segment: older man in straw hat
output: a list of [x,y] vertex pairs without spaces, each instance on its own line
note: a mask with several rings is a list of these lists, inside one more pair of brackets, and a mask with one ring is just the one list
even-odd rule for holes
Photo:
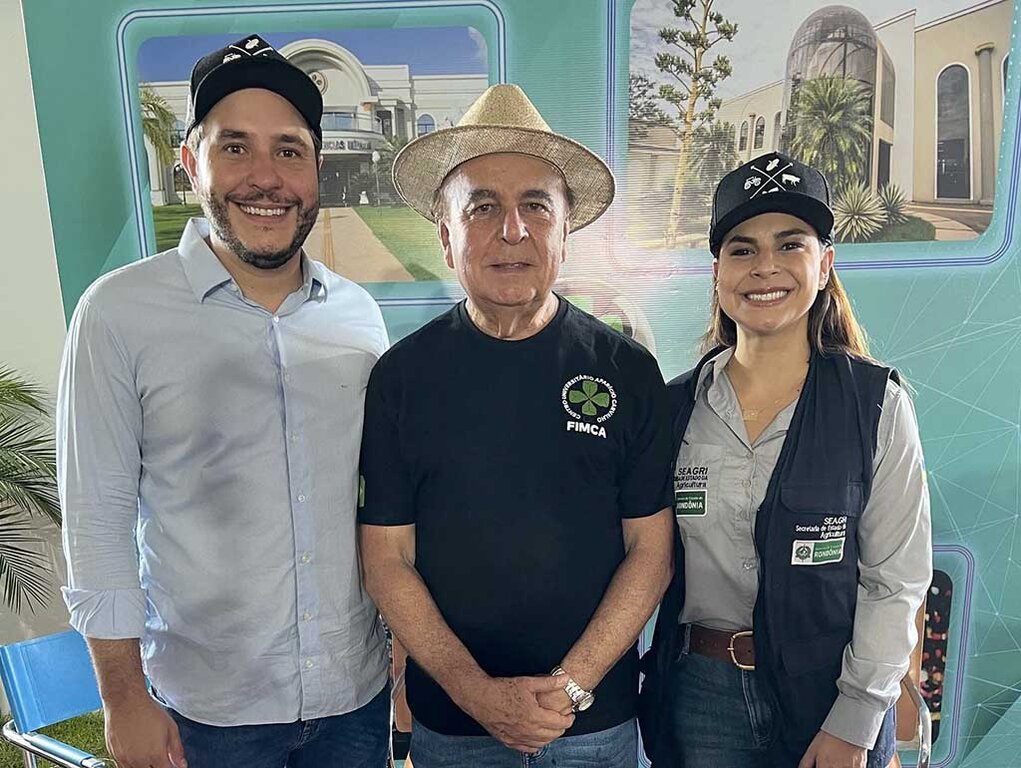
[[513,85],[497,85],[485,92],[457,126],[430,134],[410,143],[394,161],[395,186],[407,203],[436,224],[442,251],[466,293],[465,300],[398,344],[376,364],[368,386],[362,456],[364,495],[359,517],[365,585],[410,656],[406,685],[414,721],[411,752],[417,768],[452,766],[597,765],[606,768],[636,765],[637,637],[661,596],[672,568],[671,442],[664,387],[657,363],[646,350],[551,292],[571,233],[600,217],[612,200],[615,181],[603,161],[583,146],[551,131],[522,91]]

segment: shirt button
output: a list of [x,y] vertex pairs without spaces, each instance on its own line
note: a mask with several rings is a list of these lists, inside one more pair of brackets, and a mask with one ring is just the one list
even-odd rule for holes
[[314,667],[314,663],[311,659],[307,659],[305,663],[305,668],[310,669]]
[[301,562],[304,564],[308,564],[311,560],[311,555],[309,552],[305,552],[301,557]]
[[751,484],[751,481],[746,479],[747,480],[742,481],[742,485],[746,488],[750,488]]
[[306,501],[306,498],[304,494],[299,494],[297,498],[298,502],[302,503]]
[[757,564],[755,560],[747,560],[743,562],[743,566],[744,570],[751,570],[755,568]]
[[312,619],[312,615],[311,613],[306,611],[303,615],[302,617],[304,621],[308,622]]
[[280,318],[277,316],[273,316],[272,320],[274,324],[278,324],[280,322]]
[[285,372],[283,375],[284,382],[285,381],[289,382],[291,377],[290,374]]
[[295,431],[290,434],[290,439],[293,443],[298,441],[298,435]]

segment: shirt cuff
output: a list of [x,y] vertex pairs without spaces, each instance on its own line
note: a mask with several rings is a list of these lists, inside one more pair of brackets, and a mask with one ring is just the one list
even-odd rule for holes
[[878,709],[843,694],[839,694],[821,728],[825,732],[846,742],[871,750],[874,746],[887,712],[887,709]]
[[70,625],[84,636],[99,639],[122,639],[141,638],[145,627],[146,611],[145,591],[137,589],[88,590],[63,587],[61,591],[70,614]]

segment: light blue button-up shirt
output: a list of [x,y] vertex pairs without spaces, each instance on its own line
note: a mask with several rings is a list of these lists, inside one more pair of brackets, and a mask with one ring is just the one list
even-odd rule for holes
[[68,331],[57,404],[57,457],[68,573],[64,594],[74,628],[93,638],[140,638],[145,671],[165,702],[191,720],[222,726],[305,720],[349,712],[367,703],[382,689],[387,675],[385,642],[377,611],[361,585],[355,544],[358,459],[365,388],[371,367],[389,344],[379,307],[363,289],[302,256],[304,283],[273,313],[246,299],[207,244],[208,224],[195,218],[188,223],[179,247],[101,277],[81,298]]

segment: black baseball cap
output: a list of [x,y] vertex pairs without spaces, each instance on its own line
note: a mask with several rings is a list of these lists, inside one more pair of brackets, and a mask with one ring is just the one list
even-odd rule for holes
[[781,153],[769,153],[754,159],[726,175],[719,183],[714,194],[709,239],[710,251],[716,255],[728,231],[750,218],[765,213],[777,212],[792,215],[811,225],[822,238],[832,239],[834,217],[830,205],[830,189],[825,176],[817,170]]
[[323,107],[322,96],[317,86],[305,72],[287,60],[259,35],[252,34],[202,58],[196,63],[191,73],[186,136],[198,125],[219,101],[233,92],[247,88],[262,88],[276,93],[291,103],[302,116],[318,139],[322,138],[321,122]]

